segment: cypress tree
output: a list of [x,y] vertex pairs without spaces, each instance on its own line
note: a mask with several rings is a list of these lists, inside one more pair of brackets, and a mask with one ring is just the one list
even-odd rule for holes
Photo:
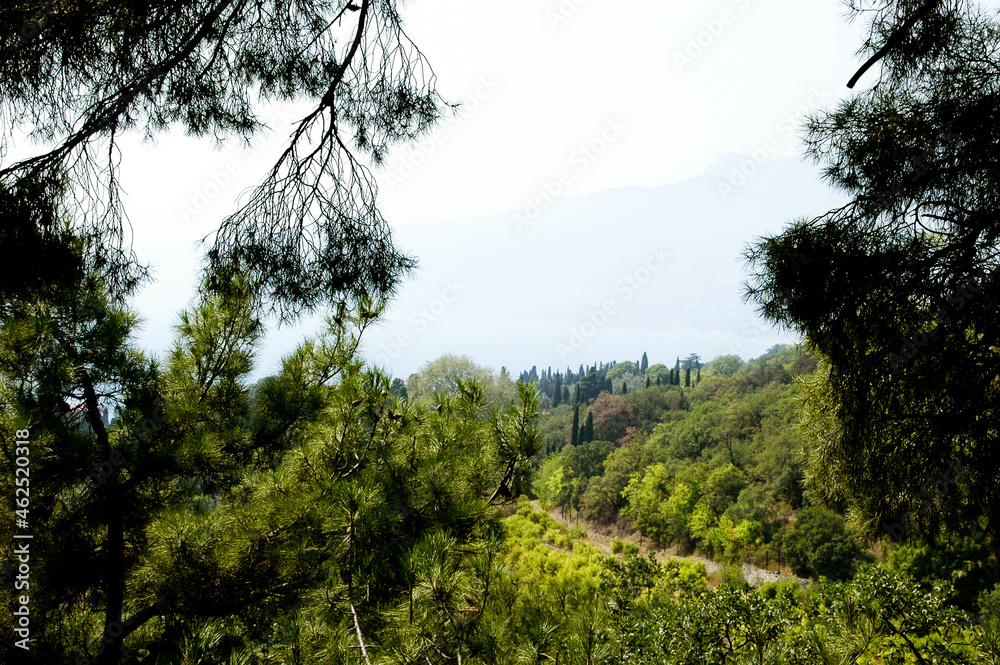
[[689,365],[685,370],[685,387],[690,387],[691,383],[691,369]]
[[567,404],[570,400],[570,395],[568,387],[563,386],[563,394],[562,401]]
[[581,432],[580,439],[580,443],[589,442],[593,441],[593,435],[594,429],[592,412],[588,412],[586,422]]
[[570,444],[574,446],[578,445],[580,436],[579,423],[579,404],[578,402],[574,408],[574,411],[571,429],[571,437]]
[[645,382],[645,388],[647,388],[647,389],[651,387],[651,382],[650,377],[647,376]]
[[648,368],[648,357],[646,352],[644,352],[640,363],[640,371],[645,374]]
[[552,400],[552,404],[553,408],[558,407],[562,400],[562,388],[561,375],[557,373],[555,377],[554,384]]

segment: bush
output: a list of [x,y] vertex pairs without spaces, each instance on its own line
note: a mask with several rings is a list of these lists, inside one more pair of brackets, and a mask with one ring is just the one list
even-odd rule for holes
[[843,519],[835,513],[818,507],[808,507],[799,512],[794,529],[785,536],[785,550],[789,563],[797,575],[813,578],[821,576],[836,580],[846,580],[853,576],[856,559],[862,554],[855,537],[847,531]]

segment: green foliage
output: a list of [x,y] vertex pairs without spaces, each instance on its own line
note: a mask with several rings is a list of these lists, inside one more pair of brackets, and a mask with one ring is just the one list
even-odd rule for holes
[[978,597],[997,583],[997,571],[990,559],[990,552],[985,543],[973,537],[945,534],[935,545],[906,543],[899,545],[889,555],[887,563],[890,569],[905,573],[927,587],[948,583],[955,593],[948,600],[969,611],[975,610]]
[[[445,107],[425,59],[403,32],[397,5],[368,2],[297,3],[292,9],[281,2],[142,2],[119,0],[79,5],[68,11],[46,0],[6,3],[0,12],[4,33],[0,43],[0,117],[4,117],[0,153],[6,156],[23,117],[31,117],[33,135],[49,144],[45,152],[5,166],[0,174],[0,200],[18,199],[17,214],[4,216],[2,231],[13,236],[5,241],[20,252],[41,247],[48,259],[67,258],[60,249],[69,236],[89,239],[82,263],[111,281],[107,286],[117,299],[129,294],[146,271],[125,243],[123,198],[117,165],[107,163],[123,133],[133,129],[150,138],[177,124],[194,136],[248,140],[266,128],[262,110],[274,103],[303,99],[314,108],[297,123],[288,145],[238,211],[225,218],[208,255],[211,274],[225,285],[237,274],[247,275],[257,300],[266,301],[287,318],[328,305],[332,297],[387,296],[413,262],[393,247],[387,225],[375,205],[375,183],[364,162],[381,162],[391,144],[416,139],[432,125]],[[0,285],[14,283],[16,275],[0,268]],[[41,268],[29,268],[34,282]]]
[[853,535],[848,532],[842,518],[837,514],[822,508],[809,506],[799,512],[794,528],[784,538],[785,550],[789,563],[798,575],[809,577],[823,576],[832,579],[846,579],[852,576],[855,560],[860,556],[860,549]]
[[[519,383],[515,398],[502,409],[488,409],[485,387],[463,380],[431,410],[389,395],[390,378],[364,366],[354,355],[360,334],[378,309],[364,302],[331,318],[327,332],[288,355],[279,374],[250,387],[246,381],[260,329],[249,290],[237,283],[181,315],[176,346],[162,369],[130,345],[135,316],[109,305],[97,281],[24,304],[0,327],[0,382],[5,454],[11,456],[14,429],[30,429],[35,472],[42,480],[32,487],[34,538],[32,544],[33,662],[72,662],[78,656],[99,663],[136,662],[139,648],[150,658],[195,657],[214,662],[258,656],[275,639],[307,662],[329,657],[353,659],[360,645],[382,648],[384,654],[438,653],[429,644],[452,656],[476,651],[492,639],[492,624],[481,621],[495,600],[502,544],[499,507],[523,491],[540,440],[534,428],[538,399],[532,387]],[[114,422],[105,424],[99,413],[106,406],[116,407]],[[6,614],[7,648],[14,631]],[[9,605],[13,587],[6,586],[3,598]]]
[[731,464],[727,464],[712,471],[705,481],[703,488],[703,501],[718,514],[724,513],[736,500],[747,485],[747,481],[744,473]]
[[468,356],[463,355],[445,354],[439,358],[424,364],[417,373],[411,375],[406,382],[406,390],[410,401],[432,404],[445,395],[458,393],[460,383],[474,381],[486,388],[487,401],[491,406],[500,407],[511,401],[516,393],[515,385],[507,375],[497,375],[489,368],[480,366]]
[[731,377],[744,366],[744,361],[738,355],[726,355],[715,358],[706,365],[706,370],[710,373],[725,377]]
[[916,2],[892,0],[873,10],[851,2],[851,15],[868,19],[864,50],[879,54],[871,61],[879,71],[865,75],[871,85],[811,119],[805,128],[808,155],[824,166],[825,179],[849,196],[848,204],[814,218],[794,221],[781,234],[763,239],[746,252],[753,270],[747,293],[765,317],[800,333],[823,362],[807,398],[809,437],[817,442],[809,464],[816,488],[828,505],[850,504],[866,536],[933,540],[944,526],[953,532],[977,531],[996,554],[1000,540],[997,494],[1000,463],[994,453],[995,413],[1000,393],[996,382],[998,314],[997,265],[997,201],[992,192],[998,169],[989,157],[1000,143],[997,96],[1000,21],[993,10],[975,2]]

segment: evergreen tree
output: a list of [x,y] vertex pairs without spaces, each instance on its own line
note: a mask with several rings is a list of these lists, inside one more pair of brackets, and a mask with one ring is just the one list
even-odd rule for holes
[[389,392],[398,397],[407,398],[407,391],[405,382],[398,378],[393,378]]
[[580,435],[580,443],[584,443],[593,441],[594,427],[594,420],[593,413],[588,410],[586,421]]
[[563,395],[563,391],[561,375],[557,373],[555,377],[552,396],[552,404],[553,408],[558,407],[562,401]]
[[[357,647],[400,639],[417,654],[432,641],[454,658],[475,647],[478,622],[493,595],[494,561],[500,545],[498,506],[521,493],[539,440],[533,426],[538,400],[528,385],[520,384],[515,404],[487,414],[483,386],[463,382],[456,396],[445,396],[436,409],[418,410],[390,394],[390,377],[364,368],[354,354],[360,334],[381,308],[366,302],[340,308],[320,338],[305,343],[284,360],[280,373],[249,387],[246,381],[262,329],[249,288],[237,280],[181,315],[177,341],[162,367],[134,346],[135,315],[112,303],[99,277],[89,277],[68,290],[65,283],[25,299],[0,321],[0,426],[6,441],[28,429],[34,475],[45,481],[32,484],[32,646],[23,663],[175,662],[191,644],[221,636],[229,651],[211,662],[248,662],[264,652],[286,650],[294,632],[310,631],[317,643],[310,660],[356,661]],[[432,563],[443,560],[449,578],[465,580],[451,592],[431,598],[415,590],[444,582]],[[397,609],[408,605],[413,617],[421,617],[425,632],[413,634]],[[0,619],[4,648],[13,649],[10,612]],[[13,476],[1,475],[0,487],[14,497]],[[0,591],[4,606],[14,604],[12,584]],[[105,424],[100,412],[110,406],[116,410],[112,424]]]
[[691,384],[691,369],[689,365],[685,370],[684,387],[689,388]]
[[563,403],[568,403],[570,400],[570,395],[568,387],[563,387],[563,392],[562,399]]
[[580,405],[578,401],[574,406],[573,421],[572,419],[571,430],[570,445],[575,446],[580,443],[580,428],[579,417]]
[[649,366],[648,359],[646,352],[644,352],[640,362],[640,370],[642,374],[645,374]]
[[50,143],[46,152],[0,168],[0,233],[5,233],[5,251],[43,249],[31,263],[0,262],[0,293],[11,294],[52,259],[64,257],[60,249],[71,236],[90,238],[83,261],[105,279],[105,288],[115,300],[129,294],[146,271],[125,243],[123,199],[116,155],[119,140],[131,128],[150,137],[178,124],[191,135],[249,140],[264,127],[263,108],[296,99],[313,105],[294,128],[288,145],[239,210],[224,219],[207,256],[210,270],[224,286],[238,272],[281,314],[291,316],[326,305],[331,296],[387,295],[414,262],[392,246],[388,225],[376,207],[376,184],[365,161],[381,162],[390,144],[416,139],[432,125],[446,106],[436,92],[432,69],[404,32],[398,3],[343,0],[332,2],[225,1],[143,2],[132,0],[77,4],[70,8],[45,0],[33,0],[3,5],[0,47],[0,119],[0,154],[6,157],[23,118],[30,117],[33,131]]
[[623,395],[628,393],[627,385],[627,379],[623,379],[622,388],[621,394]]
[[809,472],[820,492],[833,506],[848,501],[868,536],[939,538],[941,526],[970,531],[990,543],[994,556],[1000,555],[1000,459],[995,450],[1000,397],[996,379],[1000,371],[1000,294],[997,268],[1000,204],[996,194],[1000,165],[994,157],[1000,149],[1000,96],[1000,23],[994,10],[972,2],[923,2],[890,0],[873,11],[851,2],[852,15],[869,18],[863,48],[874,53],[851,80],[851,86],[872,67],[871,86],[808,122],[806,143],[809,156],[824,165],[825,178],[849,197],[847,204],[815,218],[795,221],[780,235],[764,238],[746,253],[754,272],[747,293],[768,320],[798,331],[823,360],[821,376],[809,392],[808,423],[816,441]]

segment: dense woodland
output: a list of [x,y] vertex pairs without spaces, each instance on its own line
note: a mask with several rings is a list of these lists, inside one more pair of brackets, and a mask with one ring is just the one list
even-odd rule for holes
[[[1000,19],[969,0],[888,0],[844,3],[862,31],[863,65],[849,81],[852,96],[806,121],[805,150],[849,203],[748,243],[746,297],[765,319],[799,334],[801,346],[773,348],[759,358],[632,358],[573,368],[494,372],[461,355],[444,355],[404,380],[366,362],[360,342],[415,261],[394,246],[371,173],[392,145],[423,136],[449,108],[423,55],[404,32],[397,2],[212,1],[60,3],[38,0],[0,6],[0,375],[0,493],[14,501],[0,515],[0,639],[6,663],[112,665],[529,664],[1000,663],[1000,408],[1000,198]],[[197,136],[248,140],[262,129],[261,108],[294,101],[311,104],[279,158],[211,237],[196,297],[178,317],[171,350],[158,356],[138,347],[131,299],[151,275],[129,245],[116,145],[123,131],[155,136],[175,126]],[[285,357],[277,374],[251,380],[268,322],[294,322],[310,311],[326,314],[325,328]],[[750,586],[742,563],[781,572],[783,581]],[[42,153],[9,163],[13,142],[28,132]]]

